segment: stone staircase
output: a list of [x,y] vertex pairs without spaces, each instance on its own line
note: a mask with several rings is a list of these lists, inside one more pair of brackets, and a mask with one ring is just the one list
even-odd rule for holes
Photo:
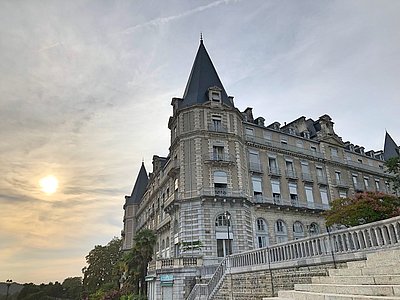
[[309,300],[313,299],[318,300],[347,300],[352,299],[356,300],[367,299],[395,299],[400,300],[400,249],[394,249],[396,250],[380,251],[366,255],[368,260],[360,261],[347,262],[348,268],[329,270],[329,276],[321,277],[314,277],[311,284],[295,284],[294,290],[290,291],[278,291],[278,297],[270,298],[272,297],[263,298],[263,300],[271,299],[280,300],[288,299]]

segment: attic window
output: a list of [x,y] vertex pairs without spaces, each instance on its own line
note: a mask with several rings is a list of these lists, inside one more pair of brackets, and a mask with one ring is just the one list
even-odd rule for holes
[[220,103],[221,101],[221,92],[217,91],[210,91],[210,97],[212,102],[216,102]]

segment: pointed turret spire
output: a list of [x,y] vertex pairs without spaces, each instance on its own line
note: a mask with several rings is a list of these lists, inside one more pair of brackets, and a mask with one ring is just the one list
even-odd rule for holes
[[197,104],[200,104],[209,101],[209,93],[208,95],[209,88],[217,88],[221,93],[221,102],[227,105],[233,106],[233,102],[229,99],[220,79],[203,43],[203,37],[201,32],[200,39],[200,43],[184,93],[183,100],[179,105],[181,108]]
[[148,183],[148,179],[147,172],[144,165],[144,161],[142,161],[142,164],[135,183],[134,187],[130,196],[126,196],[126,205],[135,204],[139,203],[144,194],[145,191]]
[[400,156],[400,151],[399,147],[392,138],[389,134],[390,133],[386,132],[384,146],[384,159],[387,160],[394,157]]

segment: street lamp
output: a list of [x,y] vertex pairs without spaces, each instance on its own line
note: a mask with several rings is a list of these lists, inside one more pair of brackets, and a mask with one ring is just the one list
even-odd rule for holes
[[7,278],[6,283],[7,287],[6,300],[8,300],[9,293],[9,289],[12,284],[12,280],[8,279]]
[[228,237],[228,247],[227,247],[228,249],[227,254],[230,255],[232,251],[231,252],[232,248],[231,250],[232,245],[230,239],[230,225],[231,215],[227,210],[224,214],[225,218],[227,222],[227,227],[228,231],[227,229]]

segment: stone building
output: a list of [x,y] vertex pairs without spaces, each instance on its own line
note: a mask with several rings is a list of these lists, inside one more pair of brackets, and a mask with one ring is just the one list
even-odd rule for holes
[[[153,229],[157,233],[156,260],[149,266],[148,281],[149,299],[185,299],[195,281],[206,280],[220,260],[228,254],[241,252],[319,233],[326,230],[321,213],[328,208],[331,200],[340,197],[346,197],[361,191],[376,191],[389,192],[388,175],[384,173],[384,151],[365,151],[364,147],[345,142],[335,133],[332,119],[326,114],[315,120],[303,116],[283,126],[277,122],[266,124],[263,117],[254,117],[252,108],[246,108],[243,112],[236,108],[232,97],[228,96],[201,39],[199,48],[182,98],[172,98],[173,111],[168,123],[171,134],[171,143],[168,157],[153,156],[153,170],[149,174],[142,165],[131,195],[126,197],[124,209],[123,249],[131,249],[135,232],[145,228]],[[399,148],[388,135],[391,151]]]

